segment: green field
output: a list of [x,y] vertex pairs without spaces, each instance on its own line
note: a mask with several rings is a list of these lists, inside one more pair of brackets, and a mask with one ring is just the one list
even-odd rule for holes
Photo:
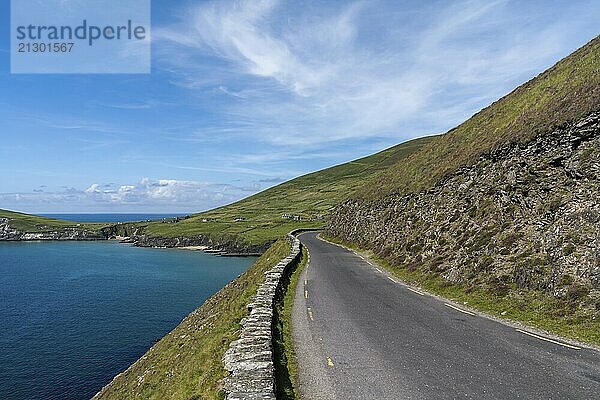
[[0,209],[0,218],[5,218],[9,219],[10,225],[13,228],[25,233],[40,233],[51,232],[63,229],[74,228],[96,232],[100,230],[101,228],[112,225],[111,223],[80,223],[55,219]]
[[[176,223],[167,223],[162,221],[126,224],[121,225],[140,227],[146,235],[158,237],[186,237],[206,235],[216,239],[231,239],[253,245],[268,243],[296,228],[320,228],[324,226],[330,210],[340,201],[348,196],[365,182],[433,140],[436,137],[426,137],[405,142],[370,156],[296,178],[232,204],[197,214]],[[80,224],[0,210],[0,217],[9,218],[11,226],[23,232],[46,232],[75,227],[94,231],[113,224]],[[300,220],[281,218],[285,214],[299,216]]]

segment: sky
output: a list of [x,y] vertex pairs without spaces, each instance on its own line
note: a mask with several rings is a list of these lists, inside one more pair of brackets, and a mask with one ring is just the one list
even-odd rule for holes
[[367,155],[412,138],[445,132],[560,60],[599,34],[600,6],[599,1],[276,1],[196,1],[152,0],[151,74],[10,74],[10,2],[3,0],[0,9],[0,208],[36,213],[65,212],[196,212],[227,204],[294,177]]

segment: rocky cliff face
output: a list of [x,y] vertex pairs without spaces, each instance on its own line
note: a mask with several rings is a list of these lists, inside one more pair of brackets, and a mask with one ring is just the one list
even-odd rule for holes
[[373,201],[349,199],[334,210],[328,228],[329,234],[373,250],[393,264],[412,269],[419,269],[441,275],[449,282],[460,283],[472,288],[483,288],[500,295],[513,295],[523,290],[537,290],[569,303],[583,316],[600,317],[600,112],[595,112],[579,122],[539,137],[524,145],[512,145],[496,150],[469,166],[463,167],[428,191],[406,195],[393,195]]

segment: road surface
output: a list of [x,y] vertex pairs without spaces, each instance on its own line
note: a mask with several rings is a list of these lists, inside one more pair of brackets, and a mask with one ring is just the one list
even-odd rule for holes
[[512,327],[472,313],[431,296],[418,293],[397,282],[353,252],[319,240],[314,232],[301,234],[300,239],[309,251],[310,261],[299,282],[293,310],[293,331],[299,368],[299,385],[303,400],[335,399],[600,399],[600,352],[581,346]]

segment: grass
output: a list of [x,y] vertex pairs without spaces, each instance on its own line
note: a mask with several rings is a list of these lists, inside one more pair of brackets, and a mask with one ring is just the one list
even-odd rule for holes
[[286,239],[279,239],[243,274],[207,300],[202,306],[188,316],[174,329],[153,346],[150,350],[124,372],[116,377],[100,394],[96,399],[128,399],[132,398],[151,399],[223,399],[223,394],[220,382],[227,374],[222,365],[221,358],[231,342],[239,337],[241,319],[248,314],[246,306],[264,280],[264,273],[276,264],[290,252],[290,245]]
[[411,155],[402,159],[384,173],[374,178],[354,194],[355,198],[371,201],[393,193],[405,194],[429,189],[449,174],[455,171],[461,166],[469,164],[483,155],[510,143],[523,143],[542,133],[547,133],[553,129],[583,117],[600,108],[600,37],[598,37],[559,62],[554,66],[481,111],[462,124],[435,140],[428,143]]
[[[296,228],[320,228],[324,226],[330,210],[342,200],[360,187],[363,183],[433,140],[431,137],[408,141],[370,156],[299,177],[291,180],[232,204],[195,215],[188,219],[172,224],[158,222],[147,225],[145,233],[152,236],[174,237],[179,236],[208,235],[217,239],[234,238],[252,245],[264,244]],[[282,218],[283,214],[297,215],[301,217],[300,222]]]
[[95,232],[99,231],[101,228],[112,225],[108,223],[80,223],[56,219],[0,209],[0,218],[9,218],[10,226],[22,232],[33,233],[41,233],[52,232],[57,230],[73,228],[78,229],[82,229]]
[[564,337],[600,346],[600,321],[582,318],[573,318],[569,302],[560,301],[537,291],[520,291],[507,296],[499,296],[489,291],[478,289],[474,289],[458,284],[450,284],[437,274],[425,272],[419,269],[410,270],[404,266],[396,266],[391,264],[371,251],[359,247],[354,244],[321,234],[327,240],[356,250],[386,269],[389,273],[406,283],[419,287],[431,293],[457,302],[495,317],[522,323]]
[[275,366],[276,394],[278,399],[283,400],[289,400],[300,399],[300,394],[298,388],[298,374],[296,357],[294,349],[292,333],[292,312],[297,284],[306,265],[308,259],[306,250],[303,247],[301,261],[294,266],[293,269],[282,279],[283,290],[280,296],[276,300],[276,304],[274,314],[274,333],[273,338]]

